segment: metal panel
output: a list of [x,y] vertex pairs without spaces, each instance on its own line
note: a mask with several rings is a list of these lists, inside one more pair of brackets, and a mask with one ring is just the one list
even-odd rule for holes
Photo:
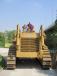
[[37,58],[37,52],[21,52],[17,51],[16,53],[16,57],[25,58]]

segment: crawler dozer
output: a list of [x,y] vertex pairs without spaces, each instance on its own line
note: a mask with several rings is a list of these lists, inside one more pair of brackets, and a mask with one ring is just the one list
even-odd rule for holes
[[20,29],[19,25],[17,25],[17,27],[15,39],[13,42],[13,44],[9,49],[7,60],[7,69],[15,69],[16,67],[16,59],[19,58],[25,58],[36,59],[37,58],[40,62],[43,68],[50,68],[51,66],[51,56],[48,48],[45,44],[45,37],[46,37],[45,33],[43,29],[43,26],[40,27],[40,29],[39,33],[37,33],[34,31],[25,31],[21,32]]

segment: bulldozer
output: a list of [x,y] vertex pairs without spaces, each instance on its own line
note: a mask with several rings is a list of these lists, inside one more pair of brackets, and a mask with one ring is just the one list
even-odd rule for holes
[[31,31],[30,29],[26,31],[22,31],[21,33],[19,25],[17,25],[16,33],[15,38],[13,41],[13,43],[11,47],[10,46],[7,58],[7,69],[15,69],[16,67],[16,62],[17,58],[24,58],[29,59],[27,58],[31,59],[35,59],[39,60],[43,68],[47,68],[46,69],[51,67],[51,56],[48,48],[46,44],[45,43],[46,35],[44,31],[43,26],[41,25],[39,33],[34,32],[36,31]]

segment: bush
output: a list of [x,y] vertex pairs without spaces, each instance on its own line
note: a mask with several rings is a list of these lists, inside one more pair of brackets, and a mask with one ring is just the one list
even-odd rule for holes
[[0,54],[0,68],[4,68],[4,60],[2,56]]

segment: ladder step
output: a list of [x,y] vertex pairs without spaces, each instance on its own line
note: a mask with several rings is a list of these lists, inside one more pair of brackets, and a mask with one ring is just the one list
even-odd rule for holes
[[49,55],[43,55],[44,58],[48,57],[46,58],[48,58],[52,57]]
[[43,61],[51,61],[51,58],[43,58]]

